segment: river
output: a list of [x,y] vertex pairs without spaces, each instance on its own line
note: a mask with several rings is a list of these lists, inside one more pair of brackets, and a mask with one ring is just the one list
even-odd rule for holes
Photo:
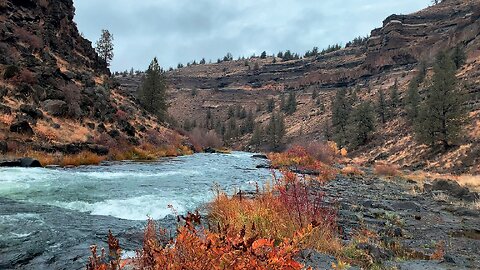
[[213,198],[215,185],[228,192],[240,189],[245,190],[254,190],[256,182],[263,182],[271,178],[270,170],[254,168],[265,161],[253,158],[251,153],[234,152],[230,155],[208,154],[197,154],[190,156],[166,159],[146,163],[132,162],[111,162],[98,166],[89,166],[74,168],[42,168],[38,169],[12,168],[0,168],[0,269],[84,269],[89,253],[89,245],[94,244],[104,245],[109,228],[119,238],[121,247],[129,253],[141,248],[142,233],[148,217],[158,220],[161,225],[174,230],[175,218],[169,204],[180,214],[197,209]]

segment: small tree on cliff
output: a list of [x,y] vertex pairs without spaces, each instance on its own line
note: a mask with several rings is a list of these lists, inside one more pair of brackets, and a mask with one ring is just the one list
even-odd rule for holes
[[338,145],[342,147],[347,146],[348,142],[347,131],[348,125],[348,121],[352,109],[352,105],[346,95],[347,91],[343,88],[338,91],[337,92],[335,97],[332,103],[332,124],[334,136],[333,136],[335,141]]
[[373,109],[370,102],[363,102],[356,107],[350,117],[349,121],[348,132],[349,142],[353,148],[363,145],[367,143],[370,137],[371,133],[375,130],[374,115]]
[[100,58],[109,66],[111,61],[113,60],[114,54],[114,47],[113,42],[114,38],[112,34],[107,30],[103,28],[102,33],[100,38],[96,43],[96,51]]
[[160,67],[156,56],[152,61],[147,71],[142,85],[139,92],[139,96],[140,102],[145,109],[151,113],[155,114],[161,121],[165,120],[167,110],[166,95],[166,87],[167,89],[165,78],[163,72]]
[[266,131],[270,148],[275,151],[281,150],[281,149],[283,145],[283,138],[285,134],[285,127],[284,118],[282,114],[278,114],[274,112],[271,117]]

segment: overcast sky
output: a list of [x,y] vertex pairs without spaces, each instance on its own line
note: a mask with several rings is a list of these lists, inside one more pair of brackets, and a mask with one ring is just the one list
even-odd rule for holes
[[94,42],[99,38],[101,29],[108,29],[114,35],[115,55],[111,70],[116,71],[133,68],[144,70],[156,55],[164,68],[203,58],[214,61],[229,52],[236,56],[258,54],[265,50],[270,54],[289,49],[295,52],[303,53],[315,46],[322,48],[335,43],[344,44],[355,37],[368,35],[372,29],[381,26],[384,19],[390,14],[407,14],[427,7],[431,0],[135,0],[74,0],[76,8],[75,20],[84,36]]

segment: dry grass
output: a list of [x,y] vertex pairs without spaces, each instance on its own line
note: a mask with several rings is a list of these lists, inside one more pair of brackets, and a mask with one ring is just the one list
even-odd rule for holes
[[341,170],[341,174],[348,176],[360,176],[365,174],[364,172],[357,167],[350,165],[348,165]]
[[6,125],[11,125],[13,123],[14,117],[13,115],[5,114],[1,114],[0,117],[0,122]]
[[71,155],[67,155],[60,153],[47,153],[35,151],[27,151],[24,155],[38,160],[43,166],[47,166],[56,165],[64,167],[78,166],[91,165],[98,165],[107,158],[87,151],[82,152],[78,154]]
[[398,166],[397,165],[389,164],[378,164],[374,166],[374,173],[377,175],[388,177],[396,177],[400,175],[401,175],[401,173]]

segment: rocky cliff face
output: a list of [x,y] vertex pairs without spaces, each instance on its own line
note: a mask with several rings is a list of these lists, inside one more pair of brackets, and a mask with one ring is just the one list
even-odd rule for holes
[[157,124],[156,120],[136,105],[134,99],[118,94],[115,83],[110,79],[110,73],[105,63],[100,60],[91,43],[80,35],[74,21],[74,8],[72,0],[0,0],[0,113],[0,141],[7,141],[9,151],[16,151],[18,147],[26,142],[36,149],[62,150],[67,148],[61,147],[50,148],[47,146],[69,143],[98,143],[116,145],[115,141],[120,139],[129,144],[139,144],[147,131],[151,129],[162,133],[166,130]]
[[[467,51],[467,63],[460,71],[458,76],[469,95],[467,106],[471,113],[472,121],[466,130],[466,142],[458,149],[446,154],[440,155],[429,153],[426,148],[414,143],[404,119],[404,112],[400,110],[395,118],[384,127],[380,127],[371,144],[354,155],[363,161],[372,162],[381,159],[387,162],[397,163],[407,167],[424,168],[440,168],[450,171],[464,170],[475,172],[479,172],[479,152],[478,131],[480,100],[480,1],[450,0],[410,15],[392,15],[385,20],[382,27],[374,30],[366,43],[352,46],[327,54],[299,60],[283,62],[278,57],[275,62],[271,57],[264,59],[255,58],[244,61],[234,61],[217,64],[196,65],[172,71],[168,73],[172,88],[171,93],[173,98],[171,112],[180,123],[186,120],[195,120],[200,124],[204,123],[207,111],[211,111],[214,117],[222,122],[226,122],[228,109],[234,105],[241,105],[255,112],[258,105],[264,108],[256,112],[256,121],[265,124],[270,116],[265,110],[266,101],[273,96],[278,101],[281,93],[295,91],[298,97],[299,107],[295,114],[286,118],[288,136],[290,141],[297,140],[323,140],[325,127],[329,121],[331,100],[336,90],[343,88],[355,90],[360,100],[376,101],[378,91],[382,90],[387,91],[397,80],[403,96],[409,82],[416,74],[421,61],[431,65],[438,52],[461,46]],[[326,109],[321,108],[310,96],[315,88],[319,93],[320,99]],[[244,146],[249,139],[247,135],[238,140],[237,146]],[[135,89],[133,81],[127,78],[125,83],[131,91]]]

